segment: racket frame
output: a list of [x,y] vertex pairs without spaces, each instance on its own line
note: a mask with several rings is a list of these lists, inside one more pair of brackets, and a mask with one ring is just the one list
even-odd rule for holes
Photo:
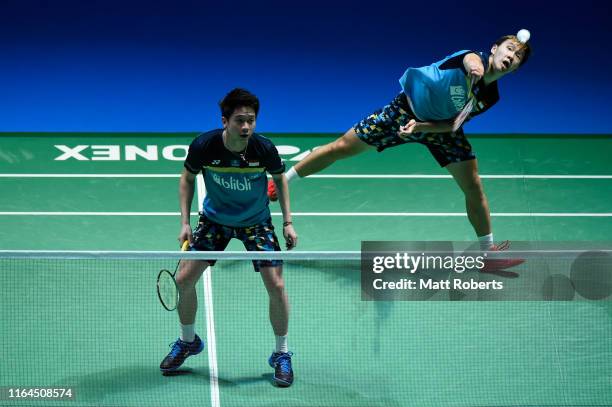
[[[170,273],[170,271],[166,269],[161,269],[158,274],[157,279],[157,292],[159,300],[163,307],[168,311],[174,311],[177,307],[180,300],[180,295],[175,277],[180,264],[180,260],[179,260],[175,269],[174,273]],[[170,277],[174,285],[175,291],[176,304],[175,307],[171,308],[167,306],[162,297],[160,289],[160,279],[164,273],[167,273]]]

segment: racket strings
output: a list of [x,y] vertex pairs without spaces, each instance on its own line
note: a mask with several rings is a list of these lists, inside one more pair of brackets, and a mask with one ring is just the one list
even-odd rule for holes
[[175,281],[171,274],[167,271],[163,271],[160,275],[158,281],[158,286],[159,296],[162,303],[167,309],[171,310],[175,309],[178,304],[178,289]]

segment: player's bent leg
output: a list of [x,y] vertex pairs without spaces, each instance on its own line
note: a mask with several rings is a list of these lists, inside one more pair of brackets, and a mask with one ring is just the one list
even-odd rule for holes
[[488,202],[478,172],[478,165],[476,159],[451,163],[446,166],[447,171],[451,174],[458,185],[464,194],[468,218],[478,236],[483,236],[491,233],[491,222]]
[[[282,267],[277,266],[275,267],[261,267],[259,270],[263,281],[269,296],[269,314],[271,323],[276,336],[286,336],[288,329],[289,305],[282,276]],[[291,359],[293,352],[273,352],[268,361],[269,365],[275,369],[274,378],[275,383],[281,387],[289,387],[293,382],[294,376]]]
[[[491,234],[491,224],[489,206],[478,172],[477,159],[448,164],[446,168],[453,177],[465,195],[467,215],[478,237]],[[492,272],[500,270],[504,270],[524,263],[524,259],[510,258],[487,258],[485,262],[484,272]],[[491,252],[497,252],[505,250],[506,246],[497,246],[493,245],[490,249]]]
[[373,147],[361,140],[356,134],[355,130],[351,127],[344,135],[332,142],[315,150],[305,158],[295,165],[295,169],[300,177],[305,177],[319,172],[328,167],[338,160],[357,155]]
[[197,302],[196,285],[203,272],[210,264],[204,260],[182,260],[179,272],[176,279],[179,293],[179,302],[177,308],[180,321],[183,325],[193,324],[195,320],[195,316],[197,309]]
[[[209,264],[207,261],[197,260],[182,260],[180,266],[179,272],[176,279],[179,292],[179,303],[177,309],[181,324],[186,325],[190,325],[194,324],[197,307],[197,297],[195,287],[202,273]],[[188,357],[199,354],[204,349],[204,343],[196,333],[194,342],[185,342],[179,338],[175,342],[171,344],[171,349],[167,356],[163,359],[160,365],[160,369],[165,373],[177,370],[184,362]]]
[[[350,157],[361,153],[373,147],[361,140],[356,134],[355,130],[351,127],[344,135],[332,142],[318,148],[314,150],[307,156],[293,167],[299,177],[305,177],[319,172],[328,167],[338,160]],[[274,182],[271,179],[268,183],[267,195],[272,202],[278,199]]]
[[282,267],[278,266],[274,267],[261,267],[259,270],[269,297],[269,316],[275,335],[282,336],[286,335],[288,328],[289,304],[285,289],[285,284],[282,275]]

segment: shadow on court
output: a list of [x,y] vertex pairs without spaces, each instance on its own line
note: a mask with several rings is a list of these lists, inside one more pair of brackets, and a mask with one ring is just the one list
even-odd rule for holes
[[[274,386],[273,381],[273,373],[265,373],[260,376],[252,376],[229,379],[218,377],[218,382],[221,387],[233,387],[241,385],[256,384],[260,384],[267,381],[270,385]],[[208,369],[203,369],[205,370],[184,368],[173,372],[168,372],[161,375],[165,377],[186,376],[195,376],[199,378],[205,376],[205,381],[210,383],[210,378]]]
[[[61,387],[69,385],[75,389],[77,403],[99,403],[104,400],[115,399],[133,400],[142,402],[142,394],[159,394],[166,391],[165,387],[170,386],[176,387],[171,393],[180,392],[182,388],[189,388],[193,386],[201,387],[210,385],[210,376],[208,368],[183,368],[171,373],[162,374],[156,366],[133,366],[97,371],[84,375],[66,377],[57,381],[56,386]],[[229,380],[219,377],[218,382],[221,387],[233,387],[254,382],[272,381],[272,376],[263,374],[260,376]]]

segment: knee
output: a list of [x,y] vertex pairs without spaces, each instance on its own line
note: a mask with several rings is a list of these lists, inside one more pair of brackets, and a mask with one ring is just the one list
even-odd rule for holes
[[325,150],[325,152],[327,155],[336,159],[340,158],[342,153],[342,146],[338,141],[334,141],[321,148]]
[[274,298],[279,299],[283,297],[285,293],[285,285],[283,279],[276,279],[268,285],[268,291],[271,298]]
[[176,276],[176,282],[180,292],[194,290],[201,273],[198,267],[194,267],[193,264],[188,263],[184,265],[182,263],[179,271]]
[[484,198],[484,190],[480,179],[477,175],[473,177],[467,182],[463,186],[463,190],[466,197],[473,199],[480,199]]
[[196,281],[195,281],[187,275],[184,273],[179,273],[179,275],[177,275],[176,280],[177,285],[180,292],[183,292],[195,289],[195,287]]
[[352,147],[350,143],[344,138],[346,137],[342,137],[327,145],[328,151],[330,155],[336,159],[340,159],[348,157],[352,155]]

